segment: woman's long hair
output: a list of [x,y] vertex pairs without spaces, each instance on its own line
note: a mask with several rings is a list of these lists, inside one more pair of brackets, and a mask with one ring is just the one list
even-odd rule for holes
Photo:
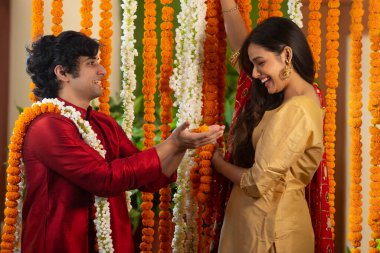
[[[258,45],[273,53],[280,55],[285,47],[288,46],[292,49],[293,55],[291,62],[294,70],[305,80],[309,83],[313,83],[315,72],[315,67],[311,50],[305,37],[301,29],[295,23],[288,19],[279,17],[272,17],[267,19],[255,27],[245,40],[240,51],[239,64],[242,71],[251,76],[254,67],[248,56],[248,48],[250,44]],[[254,78],[250,92],[250,97],[241,113],[240,113],[232,130],[232,141],[231,143],[233,163],[239,166],[247,168],[253,166],[255,150],[252,145],[252,133],[255,127],[258,125],[266,111],[274,109],[281,105],[283,101],[283,92],[273,94],[269,94],[265,86],[261,84],[261,81]]]

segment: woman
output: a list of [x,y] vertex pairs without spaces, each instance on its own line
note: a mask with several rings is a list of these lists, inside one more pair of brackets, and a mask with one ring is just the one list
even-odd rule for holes
[[[270,18],[260,23],[248,36],[240,48],[239,66],[242,71],[253,78],[247,103],[237,118],[232,130],[231,149],[232,163],[225,161],[220,153],[215,152],[212,162],[216,170],[232,181],[234,185],[226,209],[219,247],[219,252],[298,252],[309,253],[314,252],[314,235],[309,212],[305,197],[305,188],[310,182],[322,158],[323,150],[323,110],[320,105],[319,98],[312,84],[315,72],[313,58],[305,37],[299,27],[291,21],[284,18]],[[222,1],[225,19],[233,13],[236,7],[229,7]],[[230,42],[232,48],[239,44]],[[227,35],[230,28],[226,25]]]

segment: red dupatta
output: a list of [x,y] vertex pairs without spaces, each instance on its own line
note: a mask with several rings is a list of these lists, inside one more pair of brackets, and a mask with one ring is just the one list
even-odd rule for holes
[[[331,226],[329,222],[328,183],[328,178],[326,164],[325,154],[323,154],[323,158],[311,182],[306,188],[306,197],[309,208],[315,235],[315,253],[334,253],[334,245],[331,230]],[[217,252],[218,248],[220,234],[226,205],[228,201],[232,186],[231,182],[220,174],[216,173],[217,191],[215,202],[216,206],[221,210],[216,211],[214,236],[212,246],[210,252]],[[231,155],[229,151],[232,130],[238,116],[244,107],[248,100],[252,83],[252,79],[241,70],[239,77],[237,86],[235,108],[228,136],[225,158],[227,161],[231,161]],[[314,86],[315,90],[319,97],[323,108],[325,107],[324,99],[320,89],[316,86]]]

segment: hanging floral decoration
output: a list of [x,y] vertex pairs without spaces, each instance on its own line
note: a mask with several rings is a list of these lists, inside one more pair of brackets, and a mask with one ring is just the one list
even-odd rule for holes
[[263,21],[269,17],[269,9],[270,5],[269,4],[269,0],[259,0],[258,3],[259,13],[259,17],[257,21],[257,24],[261,23]]
[[351,145],[350,146],[350,158],[351,162],[350,166],[351,176],[349,216],[349,231],[348,238],[351,242],[352,247],[351,250],[352,253],[360,253],[360,249],[362,236],[362,198],[361,194],[362,188],[361,184],[362,166],[362,147],[361,136],[362,114],[362,78],[361,65],[362,49],[362,35],[363,31],[362,18],[364,13],[362,0],[354,0],[351,9],[351,24],[350,28],[351,34],[351,53],[350,80],[349,107],[349,119],[348,123],[350,128]]
[[[144,74],[143,79],[143,86],[142,90],[144,95],[144,119],[146,123],[143,125],[144,135],[144,149],[146,149],[154,146],[155,115],[155,107],[154,96],[156,91],[157,79],[156,81],[157,60],[156,56],[157,38],[155,30],[156,28],[156,5],[154,0],[144,0],[144,22],[143,53]],[[152,199],[153,201],[153,193],[144,192],[142,193],[143,203],[141,204],[142,214],[142,222],[143,226],[142,237],[142,241],[140,245],[141,252],[151,252],[154,239],[152,232],[154,233],[153,226],[154,228],[154,212],[151,210],[153,206]]]
[[[250,17],[250,13],[252,9],[251,1],[249,0],[236,0],[236,2],[239,8],[239,10],[241,14],[245,25],[247,30],[249,31],[251,30],[252,22],[252,21]],[[268,17],[269,13],[268,14],[269,6],[269,0],[259,0],[259,6],[262,6],[262,9],[259,9],[263,11],[263,13],[262,13],[265,18],[263,19],[265,19]],[[259,14],[260,16],[260,12],[259,10]]]
[[[134,115],[134,101],[135,97],[134,92],[136,88],[136,76],[135,72],[136,68],[134,58],[139,54],[135,48],[134,32],[136,28],[133,21],[136,19],[137,1],[135,0],[123,0],[121,7],[123,11],[121,29],[122,31],[120,53],[121,60],[122,84],[122,88],[120,94],[123,110],[123,114],[121,126],[129,139],[132,138]],[[132,209],[131,201],[130,197],[132,192],[126,190],[126,199],[128,210]]]
[[281,10],[281,3],[284,1],[282,0],[271,0],[270,7],[269,5],[270,9],[269,16],[272,17],[282,17],[283,15],[283,14]]
[[335,207],[335,187],[336,183],[334,179],[335,169],[335,143],[336,121],[336,90],[338,86],[339,64],[339,53],[338,49],[339,45],[339,20],[340,12],[339,8],[340,4],[339,0],[328,0],[328,15],[326,20],[327,24],[326,43],[327,50],[326,53],[326,72],[325,77],[327,89],[326,92],[326,109],[324,131],[325,129],[325,137],[324,135],[326,158],[329,181],[329,195],[330,217],[331,228],[333,239],[335,235],[334,232],[335,223],[334,216],[336,210]]
[[379,203],[380,190],[379,186],[380,182],[380,126],[379,128],[380,120],[380,63],[379,59],[380,51],[380,26],[379,22],[380,16],[380,1],[369,0],[369,10],[368,23],[370,42],[370,47],[371,51],[370,56],[370,77],[368,109],[372,116],[370,130],[370,170],[370,202],[368,223],[372,231],[371,235],[371,239],[369,243],[370,248],[369,252],[373,253],[378,252],[377,245],[378,244],[376,240],[380,238],[380,201]]
[[[44,14],[43,16],[44,8],[44,1],[42,0],[32,0],[32,30],[31,34],[32,40],[33,41],[37,40],[40,36],[44,34]],[[31,92],[29,94],[29,99],[36,103],[37,99],[32,91],[35,88],[35,84],[32,82],[30,82],[30,88]]]
[[[22,148],[27,129],[31,122],[38,116],[44,113],[58,113],[72,120],[85,142],[97,151],[104,159],[106,152],[89,123],[81,118],[81,114],[74,108],[70,106],[65,106],[63,102],[56,99],[43,99],[42,102],[36,102],[30,107],[26,107],[17,120],[11,138],[11,142],[9,146],[9,155],[7,173],[7,181],[6,206],[1,248],[1,253],[9,252],[13,252],[20,235],[22,196],[24,185],[23,178],[23,174],[20,168],[22,156]],[[114,251],[112,243],[111,232],[109,203],[106,198],[96,197],[95,198],[95,207],[97,211],[94,221],[96,228],[96,235],[99,248],[99,252],[110,253]]]
[[[197,128],[202,120],[202,85],[203,79],[202,75],[203,47],[205,38],[206,12],[207,7],[205,1],[201,0],[187,1],[181,0],[181,12],[177,15],[179,26],[176,30],[175,42],[176,56],[173,73],[170,79],[170,87],[173,89],[176,100],[173,105],[178,106],[177,116],[179,125],[188,120],[191,128]],[[190,173],[193,163],[191,158],[193,152],[188,150],[185,155],[177,172],[177,191],[174,198],[173,220],[175,224],[175,231],[172,243],[173,252],[197,251],[198,247],[197,216],[197,205],[194,197],[192,194],[191,186],[189,181]]]
[[[301,10],[302,4],[301,0],[288,0],[287,3],[288,8],[288,12],[289,18],[301,28],[303,27],[303,21],[302,23],[303,16]],[[309,0],[311,1],[313,0]]]
[[309,12],[308,17],[309,15],[308,27],[307,29],[308,33],[307,38],[310,48],[312,52],[316,68],[315,79],[318,79],[318,71],[320,68],[320,64],[321,42],[321,28],[320,30],[321,25],[320,20],[322,16],[321,12],[320,11],[320,7],[322,0],[310,0],[308,6]]
[[[160,73],[159,88],[161,100],[160,99],[161,111],[161,124],[160,128],[161,132],[161,139],[164,140],[170,135],[171,128],[169,124],[173,121],[172,111],[172,104],[173,104],[171,96],[172,91],[169,85],[170,76],[172,75],[173,71],[172,63],[173,61],[174,37],[172,29],[173,29],[174,9],[169,5],[172,4],[172,0],[161,0],[162,8],[162,23],[160,24],[161,32],[161,60]],[[160,188],[160,202],[159,206],[160,210],[159,217],[159,227],[158,227],[160,246],[159,253],[171,252],[172,229],[172,223],[171,221],[172,215],[170,211],[171,203],[171,190],[170,186]]]
[[134,38],[134,32],[136,28],[134,22],[136,18],[137,4],[137,0],[123,0],[121,7],[123,11],[122,24],[121,48],[120,52],[121,56],[121,66],[120,68],[122,72],[122,89],[120,95],[122,101],[123,111],[123,120],[121,126],[130,140],[132,136],[134,116],[134,101],[135,97],[134,92],[136,88],[136,72],[135,74],[136,66],[134,59],[138,54],[138,53],[135,47],[136,40]]
[[62,0],[53,0],[52,5],[51,13],[52,17],[52,25],[51,30],[54,36],[58,36],[62,31],[62,17],[64,12],[63,11],[63,5]]
[[100,64],[106,69],[106,74],[102,78],[102,94],[99,98],[99,111],[107,115],[110,115],[109,107],[110,108],[109,102],[110,88],[110,83],[109,79],[111,72],[111,66],[112,42],[111,38],[113,33],[112,28],[112,13],[111,11],[112,7],[111,0],[101,0],[100,3],[101,14],[100,12],[101,19],[99,24],[100,28],[99,33],[100,39],[99,41],[101,45],[100,50]]
[[82,5],[80,9],[81,18],[81,22],[80,22],[82,29],[80,30],[81,32],[89,37],[92,35],[92,31],[91,29],[93,25],[92,18],[93,18],[92,14],[93,6],[93,0],[83,0],[81,1]]

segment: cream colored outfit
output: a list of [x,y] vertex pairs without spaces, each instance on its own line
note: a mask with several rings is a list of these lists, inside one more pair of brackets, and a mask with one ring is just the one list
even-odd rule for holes
[[321,160],[323,152],[323,110],[310,98],[306,96],[296,96],[283,103],[280,107],[265,113],[261,121],[254,131],[252,139],[255,150],[255,164],[243,174],[240,185],[234,185],[226,210],[220,239],[219,252],[224,253],[266,253],[270,252],[283,253],[314,253],[314,235],[308,208],[305,198],[305,186],[309,184]]

